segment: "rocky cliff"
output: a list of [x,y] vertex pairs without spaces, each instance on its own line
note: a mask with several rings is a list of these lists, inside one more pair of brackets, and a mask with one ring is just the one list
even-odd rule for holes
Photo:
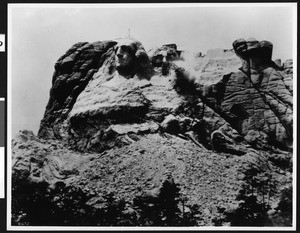
[[[199,226],[218,225],[291,225],[291,212],[279,210],[287,191],[291,190],[292,184],[293,105],[292,62],[288,61],[282,65],[272,61],[272,44],[267,41],[247,40],[241,39],[234,41],[232,50],[217,49],[208,51],[207,55],[194,57],[192,61],[185,58],[184,52],[178,51],[176,45],[166,45],[147,53],[140,42],[129,38],[132,42],[108,41],[89,43],[77,43],[60,58],[55,65],[49,101],[37,136],[29,131],[22,131],[13,141],[13,210],[13,222],[17,225],[21,223],[33,224],[34,220],[25,219],[32,213],[22,205],[20,191],[24,187],[38,187],[39,192],[47,192],[47,203],[56,210],[45,216],[49,221],[38,223],[42,225],[142,225],[195,225]],[[63,221],[52,219],[56,212],[66,211],[66,200],[61,197],[74,189],[85,197],[81,206],[72,205],[79,218],[94,213],[89,219],[94,219],[98,212],[103,210],[109,202],[106,195],[113,195],[115,204],[121,200],[126,204],[117,211],[119,221],[115,222],[91,220],[80,223],[67,218]],[[172,199],[172,190],[177,192],[169,206],[175,205],[173,212],[159,203],[163,200],[165,187],[177,187],[169,191],[169,197],[164,201]],[[129,61],[139,69],[120,68],[116,65],[127,53],[133,58]],[[145,218],[145,207],[149,211],[154,214]],[[249,203],[256,208],[245,212]],[[59,209],[58,198],[64,206]],[[143,206],[135,204],[141,199]],[[177,223],[170,220],[177,218]]]

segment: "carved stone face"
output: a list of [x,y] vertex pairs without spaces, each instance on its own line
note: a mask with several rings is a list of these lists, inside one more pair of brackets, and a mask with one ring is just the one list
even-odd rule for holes
[[150,61],[148,56],[143,46],[140,42],[135,39],[131,38],[121,38],[114,40],[118,43],[114,48],[114,61],[116,69],[118,72],[118,74],[126,78],[132,78],[136,75],[142,78],[148,78],[148,73],[150,66]]
[[162,73],[163,75],[167,75],[169,73],[170,63],[172,61],[178,59],[178,54],[177,54],[175,49],[167,47],[168,46],[163,46],[163,47],[154,52],[154,54],[151,59],[152,65],[155,67],[162,67]]
[[116,53],[115,58],[116,66],[117,68],[122,67],[127,67],[132,65],[133,63],[134,57],[133,52],[131,46],[127,45],[121,45],[116,48]]
[[176,59],[177,58],[177,54],[176,53],[172,53],[169,51],[164,51],[166,50],[162,51],[161,51],[152,58],[152,62],[153,66],[158,67],[160,67],[164,65],[165,64],[169,63],[171,61]]

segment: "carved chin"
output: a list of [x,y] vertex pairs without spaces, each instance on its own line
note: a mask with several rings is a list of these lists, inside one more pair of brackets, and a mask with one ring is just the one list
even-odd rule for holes
[[135,70],[133,66],[123,65],[125,66],[121,65],[116,65],[116,68],[118,72],[122,75],[131,75],[135,73]]
[[117,69],[119,67],[124,67],[129,66],[129,64],[123,61],[116,61],[116,65]]

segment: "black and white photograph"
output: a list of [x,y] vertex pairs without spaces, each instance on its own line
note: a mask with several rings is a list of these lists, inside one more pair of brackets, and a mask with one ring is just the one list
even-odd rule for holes
[[8,4],[7,13],[7,168],[6,181],[7,207],[7,230],[87,231],[134,230],[292,230],[296,230],[296,136],[297,66],[297,3],[185,3],[47,4]]

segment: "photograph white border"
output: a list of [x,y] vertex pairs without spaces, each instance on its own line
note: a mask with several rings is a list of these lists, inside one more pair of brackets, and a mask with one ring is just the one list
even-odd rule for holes
[[296,230],[296,188],[297,158],[296,154],[297,148],[297,121],[293,122],[294,126],[293,139],[293,192],[293,227],[95,227],[76,227],[65,227],[61,226],[57,227],[47,226],[38,227],[28,226],[12,226],[11,223],[11,168],[12,164],[11,157],[11,141],[12,137],[11,132],[11,77],[11,72],[12,66],[11,58],[12,54],[11,49],[12,28],[11,21],[12,14],[11,12],[13,8],[33,7],[42,8],[97,8],[141,8],[148,7],[146,8],[182,7],[247,7],[251,6],[260,7],[280,7],[287,6],[293,8],[293,52],[294,50],[293,58],[294,68],[293,87],[295,88],[293,97],[294,105],[293,113],[294,119],[297,119],[297,66],[297,3],[183,3],[164,3],[160,4],[148,3],[138,4],[134,3],[126,4],[56,4],[8,4],[8,39],[7,43],[8,61],[7,71],[8,75],[7,80],[7,169],[7,230],[22,231],[103,231],[150,231],[160,231],[164,230],[171,231],[180,231],[184,230],[193,231],[205,230],[210,231],[222,230],[227,231],[239,231],[243,230],[252,231],[262,230],[267,231],[287,231]]

